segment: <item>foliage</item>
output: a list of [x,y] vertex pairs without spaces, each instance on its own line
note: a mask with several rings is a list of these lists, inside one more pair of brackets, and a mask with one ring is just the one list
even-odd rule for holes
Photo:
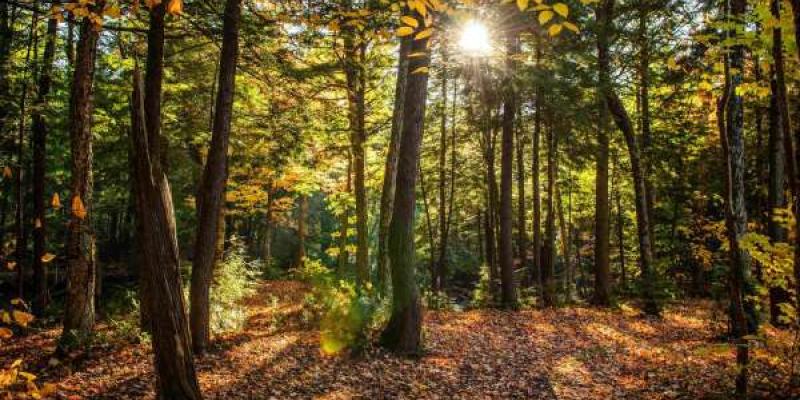
[[210,303],[209,307],[210,319],[210,326],[213,333],[221,333],[241,329],[245,324],[247,316],[246,308],[241,302],[247,297],[254,293],[254,281],[261,266],[258,261],[247,261],[244,245],[239,237],[234,236],[229,239],[229,246],[222,261],[214,271],[214,277],[210,291]]

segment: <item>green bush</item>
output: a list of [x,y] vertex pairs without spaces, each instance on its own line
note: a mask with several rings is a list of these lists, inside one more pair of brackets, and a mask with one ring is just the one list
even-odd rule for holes
[[245,245],[238,237],[234,236],[230,240],[229,248],[226,252],[222,261],[215,271],[214,278],[210,291],[210,328],[213,333],[219,333],[233,331],[243,327],[247,317],[246,308],[240,302],[245,298],[253,294],[255,290],[254,285],[260,266],[258,262],[247,260],[245,256]]

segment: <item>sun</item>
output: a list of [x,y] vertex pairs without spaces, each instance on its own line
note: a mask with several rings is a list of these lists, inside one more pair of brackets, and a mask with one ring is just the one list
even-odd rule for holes
[[465,24],[460,33],[459,46],[464,53],[470,56],[478,56],[487,55],[492,49],[490,41],[488,29],[485,25],[475,20],[471,20]]

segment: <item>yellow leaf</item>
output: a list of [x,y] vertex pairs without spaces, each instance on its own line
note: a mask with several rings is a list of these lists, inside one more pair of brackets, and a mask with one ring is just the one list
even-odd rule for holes
[[414,28],[418,27],[419,25],[418,21],[414,18],[410,16],[403,16],[400,18],[403,23]]
[[18,306],[24,304],[23,300],[19,298],[15,298],[10,301],[10,302],[12,305],[16,305]]
[[55,259],[57,257],[53,254],[51,253],[47,253],[43,255],[42,254],[41,261],[44,263],[48,263]]
[[562,25],[560,24],[554,24],[549,27],[548,32],[550,36],[555,36],[559,34],[560,33],[562,29]]
[[546,10],[539,13],[538,20],[541,25],[545,24],[553,18],[554,14],[552,11]]
[[13,336],[13,332],[9,329],[5,327],[0,327],[0,339],[8,339],[12,337]]
[[112,5],[107,7],[106,7],[103,12],[104,15],[113,18],[118,18],[121,16],[121,12],[119,8],[119,7]]
[[61,207],[60,198],[58,194],[59,193],[54,193],[51,203],[52,207],[57,209]]
[[3,169],[3,177],[6,178],[10,178],[12,175],[12,171],[10,167],[9,166],[5,166]]
[[84,219],[87,214],[86,210],[80,196],[77,195],[73,197],[72,204],[72,211],[73,215],[74,215],[80,219]]
[[517,6],[520,11],[524,11],[528,8],[529,0],[516,0],[516,2]]
[[167,7],[166,12],[172,15],[180,15],[182,12],[183,7],[183,3],[182,0],[171,0]]
[[427,74],[429,69],[429,67],[425,66],[424,67],[420,67],[411,72],[413,73],[411,74]]
[[569,10],[568,6],[566,4],[562,3],[557,3],[553,5],[553,10],[560,15],[565,18],[568,16]]
[[24,378],[29,382],[30,382],[36,379],[36,375],[27,372],[21,371],[19,372],[19,376],[20,376]]
[[431,36],[433,31],[433,29],[432,28],[428,28],[418,33],[415,37],[416,40],[419,40],[427,38]]
[[574,24],[570,22],[566,21],[565,20],[562,24],[563,26],[569,30],[573,31],[575,33],[579,33],[579,28]]
[[414,28],[404,26],[397,29],[396,34],[397,36],[402,37],[407,36],[413,33],[414,32]]
[[29,322],[33,321],[34,317],[30,314],[26,312],[17,310],[13,310],[12,312],[13,318],[18,324],[24,327],[26,327]]
[[12,321],[11,318],[10,314],[6,311],[1,311],[0,314],[0,321],[1,319],[3,323],[7,324],[11,324]]

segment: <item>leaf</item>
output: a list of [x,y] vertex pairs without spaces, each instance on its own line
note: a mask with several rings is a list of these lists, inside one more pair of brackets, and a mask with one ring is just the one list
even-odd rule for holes
[[0,321],[1,321],[6,324],[11,324],[12,322],[12,320],[10,314],[6,311],[1,311],[0,314]]
[[13,319],[21,326],[25,327],[34,319],[33,315],[23,311],[17,310],[13,310],[12,313]]
[[3,169],[3,177],[6,178],[10,178],[12,175],[12,171],[10,167],[9,166],[5,166]]
[[414,32],[414,28],[406,26],[404,26],[397,29],[396,34],[399,37],[404,37],[410,35]]
[[562,29],[562,25],[560,24],[554,24],[549,27],[548,32],[550,36],[556,36],[560,33]]
[[175,16],[181,14],[183,9],[183,4],[182,0],[171,0],[167,7],[166,11],[170,14]]
[[9,329],[5,327],[0,327],[0,339],[8,339],[12,337],[13,336],[13,332]]
[[107,6],[103,11],[103,15],[113,18],[118,18],[121,16],[121,12],[119,8],[119,7],[112,5],[111,6]]
[[56,257],[54,254],[50,253],[45,253],[45,254],[41,256],[41,261],[44,263],[48,263],[54,260]]
[[37,378],[36,375],[27,372],[21,371],[18,374],[29,382],[30,382],[36,379]]
[[77,217],[82,220],[86,217],[87,213],[83,203],[79,195],[73,196],[72,205],[72,213]]
[[553,18],[554,14],[552,11],[547,10],[540,13],[539,12],[538,20],[541,25],[545,24]]
[[16,263],[15,261],[7,261],[6,266],[7,269],[11,271],[12,271],[15,269]]
[[528,8],[529,0],[516,0],[516,2],[517,6],[520,11],[524,11]]
[[59,193],[54,193],[52,198],[51,203],[52,207],[57,209],[61,207],[60,198],[58,194]]
[[569,30],[573,31],[575,33],[579,33],[579,28],[574,24],[568,21],[564,21],[563,23],[562,21],[562,25]]
[[418,21],[414,18],[410,16],[403,16],[400,18],[403,23],[416,29],[419,25]]
[[16,306],[22,305],[24,304],[23,300],[19,298],[15,298],[10,301],[10,303],[13,305],[18,305]]
[[425,66],[417,68],[413,72],[412,70],[412,74],[427,74],[429,69],[429,67]]
[[563,3],[557,3],[553,5],[553,9],[556,13],[565,18],[567,18],[567,17],[569,13],[569,9],[567,5]]
[[420,32],[415,36],[415,40],[419,40],[427,38],[431,36],[433,32],[433,30],[432,28],[428,28]]
[[427,55],[427,53],[425,52],[416,52],[408,55],[408,58],[414,58],[423,57]]

